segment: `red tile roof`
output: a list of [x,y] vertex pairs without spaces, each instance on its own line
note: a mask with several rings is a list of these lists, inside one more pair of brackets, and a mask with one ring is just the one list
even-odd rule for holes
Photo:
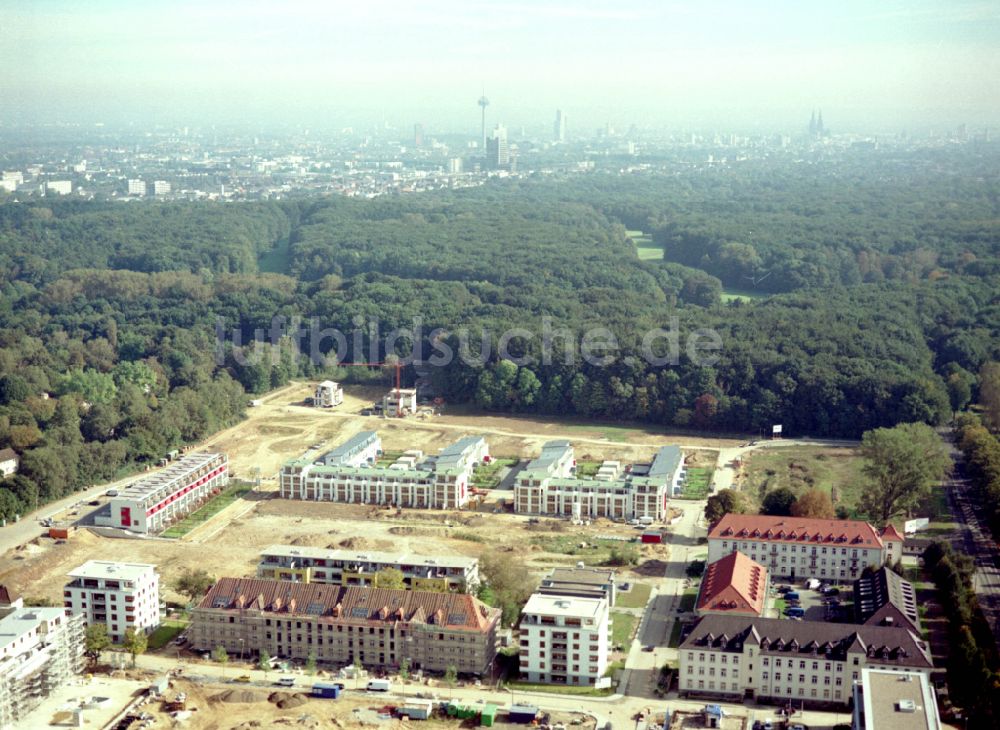
[[904,536],[898,532],[897,528],[892,523],[888,523],[882,531],[880,536],[885,540],[892,540],[902,542],[905,540]]
[[487,606],[473,596],[462,594],[383,589],[352,586],[346,587],[316,583],[309,584],[251,578],[221,578],[202,599],[197,608],[236,611],[243,609],[289,615],[305,615],[353,623],[392,622],[433,624],[444,628],[467,629],[485,631],[499,616],[499,610]]
[[708,566],[701,587],[697,607],[698,612],[709,611],[738,615],[751,615],[758,616],[763,612],[766,596],[767,569],[740,552],[733,552]]
[[856,547],[883,548],[883,542],[875,528],[867,522],[854,520],[833,520],[780,516],[752,515],[730,513],[721,518],[709,531],[708,539],[762,540],[770,542],[832,544]]

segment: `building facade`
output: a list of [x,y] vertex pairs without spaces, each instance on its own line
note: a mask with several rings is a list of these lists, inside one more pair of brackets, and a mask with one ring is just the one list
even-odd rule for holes
[[832,580],[856,580],[867,567],[877,568],[900,559],[902,555],[903,540],[894,529],[880,532],[867,522],[852,520],[830,520],[777,516],[732,514],[726,515],[711,527],[708,537],[709,562],[715,562],[731,552],[738,551],[766,567],[772,576],[782,576],[794,580],[808,578]]
[[54,690],[66,684],[84,669],[84,620],[82,616],[67,616],[63,609],[46,607],[26,607],[18,606],[0,607],[0,728],[16,727],[20,720]]
[[373,431],[364,431],[356,434],[329,452],[325,453],[319,460],[326,466],[366,466],[374,463],[382,452],[382,446],[381,441],[377,433]]
[[593,685],[607,671],[610,637],[609,604],[605,598],[584,598],[536,593],[530,597],[522,612],[519,630],[519,650],[520,674],[530,682],[576,685]]
[[313,405],[319,407],[334,407],[343,403],[343,388],[335,381],[326,380],[319,383],[314,392]]
[[9,448],[0,449],[0,478],[4,478],[16,474],[19,467],[19,457],[16,452]]
[[566,516],[576,519],[603,517],[618,520],[649,518],[661,521],[666,514],[667,501],[680,479],[682,461],[679,448],[671,446],[661,448],[650,464],[636,464],[623,474],[607,470],[597,478],[575,478],[575,461],[572,447],[564,441],[546,443],[540,456],[519,473],[515,486],[514,502],[516,511],[531,514]]
[[127,182],[127,189],[128,195],[142,197],[146,195],[147,191],[147,186],[145,181],[141,179],[129,179]]
[[283,498],[322,501],[388,505],[417,508],[455,509],[463,507],[471,496],[469,487],[474,463],[452,464],[450,457],[438,464],[439,457],[424,458],[419,452],[408,452],[389,466],[369,465],[350,466],[341,464],[327,465],[306,457],[286,462],[279,473],[280,493]]
[[488,675],[493,669],[501,612],[466,594],[347,587],[240,578],[221,578],[193,611],[189,639],[196,651],[209,651],[221,645],[230,653],[257,654],[265,650],[270,656],[304,660],[313,652],[319,662],[345,665],[357,662],[368,668],[398,668],[405,659],[411,670],[443,672],[452,665],[462,674]]
[[216,453],[192,453],[182,457],[159,472],[131,483],[110,500],[110,515],[99,516],[95,521],[100,525],[114,527],[142,534],[156,534],[199,507],[209,498],[223,489],[229,482],[229,467],[227,455]]
[[67,614],[83,616],[87,625],[102,623],[108,626],[108,633],[114,643],[120,642],[129,628],[149,632],[160,624],[159,578],[154,565],[103,561],[89,561],[69,573],[71,580],[64,588],[64,606]]
[[425,556],[376,552],[361,553],[352,551],[278,545],[263,550],[256,574],[260,578],[308,583],[321,583],[345,586],[371,586],[378,571],[388,568],[399,570],[402,574],[406,589],[412,590],[464,592],[474,593],[479,584],[478,559],[461,556]]
[[701,695],[738,700],[746,698],[769,703],[847,704],[852,696],[853,686],[865,668],[917,672],[929,676],[932,666],[927,645],[912,632],[900,627],[864,626],[819,622],[710,615],[700,619],[678,650],[680,659],[679,688],[682,696]]

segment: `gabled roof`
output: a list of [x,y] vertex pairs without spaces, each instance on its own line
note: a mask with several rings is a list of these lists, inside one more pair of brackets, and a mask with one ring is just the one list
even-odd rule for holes
[[762,566],[740,552],[733,552],[708,566],[702,582],[697,605],[698,612],[710,611],[759,616],[763,612],[766,596],[767,570]]
[[751,643],[762,655],[796,656],[802,659],[813,656],[842,661],[850,654],[864,654],[870,663],[929,669],[932,665],[927,646],[913,631],[903,627],[862,626],[814,621],[798,621],[710,614],[700,619],[680,646],[680,650],[710,649],[742,653],[744,644]]
[[879,534],[871,524],[856,520],[835,520],[763,515],[752,515],[729,513],[713,525],[709,532],[708,539],[753,540],[764,540],[775,542],[830,545],[859,548],[883,548],[883,543]]
[[879,570],[863,576],[854,582],[853,586],[855,617],[859,623],[874,625],[900,625],[920,631],[920,621],[913,585],[888,568],[883,567]]
[[383,589],[352,586],[348,587],[314,583],[310,584],[249,578],[221,578],[208,592],[198,605],[197,609],[236,611],[248,609],[277,614],[311,616],[353,623],[395,622],[414,623],[429,623],[446,628],[484,631],[500,617],[499,609],[488,607],[473,596],[462,594]]
[[19,461],[19,457],[13,449],[9,448],[0,449],[0,461],[4,461],[15,460]]
[[892,523],[888,523],[882,530],[881,535],[882,539],[887,541],[890,540],[902,542],[905,540],[904,536],[900,534],[896,527]]

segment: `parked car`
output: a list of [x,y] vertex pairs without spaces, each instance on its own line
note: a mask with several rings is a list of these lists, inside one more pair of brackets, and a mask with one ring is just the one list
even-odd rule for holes
[[829,596],[839,596],[840,591],[837,587],[831,587],[824,591],[824,595]]
[[654,645],[646,645],[641,649],[645,652],[652,652],[656,649]]
[[233,680],[234,682],[247,683],[251,682],[251,677],[248,673],[237,677]]

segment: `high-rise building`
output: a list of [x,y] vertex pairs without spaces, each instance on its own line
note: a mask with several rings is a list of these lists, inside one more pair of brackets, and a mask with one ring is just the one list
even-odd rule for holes
[[128,195],[133,196],[146,196],[147,189],[145,181],[141,179],[128,179]]
[[168,195],[171,191],[171,184],[166,181],[156,180],[153,184],[153,193],[158,196],[163,195]]
[[521,614],[519,663],[521,675],[529,681],[573,685],[592,685],[607,671],[610,628],[608,602],[607,598],[586,598],[536,593],[530,597]]
[[554,124],[554,141],[559,142],[564,142],[566,138],[566,117],[561,109],[557,109]]
[[423,146],[423,125],[417,122],[414,126],[414,145],[419,148]]
[[484,94],[479,99],[477,103],[481,108],[481,131],[482,147],[485,151],[487,141],[486,132],[486,125],[485,121],[486,107],[490,104],[489,100]]
[[493,131],[491,138],[486,142],[486,168],[494,170],[505,169],[509,168],[510,164],[510,157],[507,136],[507,130],[502,124],[498,124]]

